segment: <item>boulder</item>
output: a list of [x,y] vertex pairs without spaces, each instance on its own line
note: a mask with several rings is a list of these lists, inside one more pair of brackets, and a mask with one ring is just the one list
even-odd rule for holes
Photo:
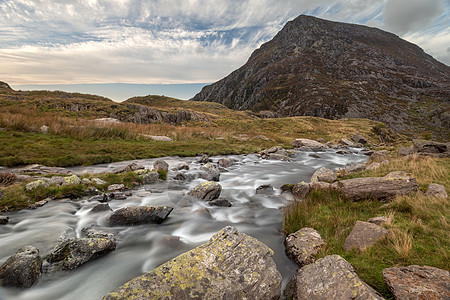
[[324,243],[318,231],[312,228],[305,227],[290,235],[285,239],[285,249],[287,256],[296,262],[299,267],[313,263],[315,260],[315,256],[321,249]]
[[342,196],[353,201],[358,201],[367,199],[376,200],[383,200],[392,198],[399,195],[405,195],[418,191],[418,185],[415,179],[405,174],[396,174],[392,172],[384,177],[368,177],[349,179],[337,182],[336,187],[341,193]]
[[410,265],[406,267],[395,267],[384,269],[382,273],[385,283],[396,299],[450,299],[450,273],[449,271],[427,266]]
[[119,174],[117,173],[122,173],[134,171],[141,170],[145,169],[146,168],[142,165],[139,165],[135,163],[132,163],[126,166],[120,167],[113,170],[112,173]]
[[198,174],[199,177],[208,181],[213,181],[218,182],[220,179],[220,173],[218,170],[214,172],[208,172],[204,171],[199,173]]
[[30,165],[12,170],[12,172],[20,174],[32,173],[35,174],[53,174],[68,175],[72,174],[72,172],[65,168],[57,167],[48,167],[43,165],[37,164],[32,164],[34,165]]
[[195,187],[186,194],[189,195],[189,196],[207,201],[210,201],[215,199],[219,197],[222,190],[222,186],[215,182],[209,181],[200,184]]
[[52,177],[51,177],[48,183],[50,184],[59,185],[63,185],[65,182],[65,177],[59,176],[54,176]]
[[82,178],[81,180],[81,184],[86,185],[87,186],[91,184],[91,181],[87,178]]
[[109,222],[112,226],[116,226],[135,225],[151,223],[156,224],[160,224],[166,219],[173,209],[172,207],[163,206],[152,207],[154,206],[137,206],[135,207],[125,207],[114,211],[108,218]]
[[251,237],[239,232],[234,227],[226,227],[212,237],[209,242],[177,257],[142,276],[136,277],[105,296],[103,300],[124,299],[248,299],[279,299],[281,291],[281,275],[278,271],[272,257],[274,252],[264,244]]
[[10,287],[27,288],[33,285],[37,281],[41,274],[42,266],[42,260],[39,254],[39,250],[32,246],[25,246],[20,249],[3,263],[0,267],[0,286]]
[[49,183],[42,179],[37,179],[39,180],[36,180],[26,184],[26,191],[30,191],[35,190],[35,189],[40,187],[44,187],[44,188],[49,186]]
[[4,225],[8,224],[9,220],[9,217],[5,216],[0,216],[0,225]]
[[64,183],[63,181],[62,185],[74,185],[81,184],[81,180],[78,176],[74,174],[74,175],[69,176],[64,178]]
[[340,140],[340,144],[342,144],[349,147],[354,147],[356,146],[355,143],[345,138],[343,138]]
[[413,143],[414,151],[420,153],[438,156],[442,156],[447,157],[450,155],[450,143],[443,143],[425,140],[413,140]]
[[374,151],[370,157],[371,161],[374,162],[382,162],[390,159],[390,152],[386,150],[382,150],[380,151]]
[[374,162],[370,164],[366,167],[366,170],[374,170],[379,168],[380,166],[381,168],[381,163],[375,162]]
[[267,156],[263,158],[265,158],[271,160],[290,161],[292,160],[286,155],[275,153],[271,153]]
[[338,299],[342,300],[361,299],[383,299],[379,294],[359,278],[351,265],[345,259],[338,255],[331,255],[320,259],[313,263],[305,266],[299,270],[289,282],[286,287],[284,295],[288,299],[299,300],[316,299],[333,300]]
[[230,207],[232,206],[231,202],[227,199],[222,197],[220,197],[213,200],[209,201],[208,200],[208,204],[212,206],[226,207]]
[[322,157],[316,153],[310,153],[309,156],[314,158],[318,158],[318,159]]
[[107,184],[107,182],[99,178],[93,178],[91,179],[91,183],[92,183],[96,185],[102,185]]
[[427,196],[429,196],[447,199],[448,197],[448,195],[446,189],[443,185],[432,183],[428,186],[426,193]]
[[51,269],[56,270],[72,270],[88,262],[105,255],[115,250],[116,244],[114,241],[106,238],[74,238],[62,242],[55,247],[46,258],[48,262],[53,264]]
[[194,211],[193,210],[193,215],[194,214],[200,217],[207,219],[212,219],[212,216],[209,210],[205,207],[202,207],[198,209]]
[[208,162],[208,163],[205,164],[200,167],[200,170],[202,170],[206,172],[211,173],[219,172],[219,171],[216,165],[213,164]]
[[52,200],[51,198],[48,198],[44,199],[34,203],[29,206],[30,209],[35,209],[39,207],[41,207],[45,205],[51,200]]
[[173,178],[174,180],[181,181],[187,180],[187,178],[185,174],[181,172],[177,172]]
[[272,185],[268,184],[264,184],[256,188],[256,194],[271,195],[275,194],[275,191]]
[[343,149],[336,151],[336,154],[344,155],[351,154],[351,152],[346,150],[341,150]]
[[365,164],[361,163],[362,164],[353,164],[349,166],[346,166],[344,169],[345,174],[350,174],[364,171],[366,168]]
[[163,160],[161,159],[159,159],[155,161],[153,165],[154,170],[157,171],[161,170],[167,172],[168,172],[169,166],[169,164]]
[[416,152],[415,151],[415,150],[413,146],[409,146],[411,147],[400,147],[398,150],[398,155],[401,156],[405,156],[410,155]]
[[109,185],[107,189],[108,191],[112,192],[116,191],[120,191],[125,190],[125,188],[124,184],[111,184],[113,185]]
[[363,251],[367,248],[371,246],[388,233],[388,230],[382,227],[372,223],[360,221],[357,221],[351,232],[347,237],[343,246],[346,251],[349,251],[353,249],[357,249]]
[[87,238],[105,238],[110,240],[114,242],[116,242],[116,238],[115,234],[111,233],[104,232],[97,229],[95,229],[93,224],[91,224],[81,229],[81,233]]
[[351,136],[351,139],[356,143],[366,144],[367,143],[367,139],[363,136],[360,134],[355,134]]
[[142,176],[142,183],[145,184],[151,184],[156,183],[159,179],[159,173],[154,171],[147,173],[143,175]]
[[177,169],[180,170],[188,170],[190,169],[189,165],[185,162],[181,162],[183,163],[178,164]]
[[367,220],[367,222],[372,223],[376,225],[381,226],[385,225],[388,221],[391,221],[385,216],[380,216],[378,217],[374,217]]
[[204,164],[209,162],[211,161],[208,155],[207,154],[203,154],[201,157],[196,160],[196,162],[201,163],[199,164]]
[[298,199],[302,199],[309,193],[311,188],[309,183],[303,182],[303,181],[299,183],[298,183],[293,186],[291,191],[294,197]]
[[127,196],[122,192],[112,192],[114,193],[110,193],[109,196],[110,199],[119,200],[123,200],[127,199]]
[[106,203],[102,203],[94,206],[89,212],[90,213],[102,212],[107,211],[112,211],[111,207]]
[[307,151],[312,151],[316,152],[320,151],[324,151],[328,148],[327,147],[326,145],[316,141],[308,139],[296,139],[292,142],[292,146],[295,148],[300,148],[300,150]]
[[315,182],[333,182],[337,180],[337,176],[335,171],[323,167],[318,169],[313,173],[313,174],[310,180],[310,183]]
[[219,167],[220,166],[226,168],[231,166],[234,165],[235,161],[234,159],[230,158],[222,158],[218,160]]

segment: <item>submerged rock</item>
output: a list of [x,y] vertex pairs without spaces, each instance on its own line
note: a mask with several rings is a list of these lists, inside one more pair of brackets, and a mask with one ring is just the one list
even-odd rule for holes
[[173,209],[172,207],[163,206],[138,206],[134,207],[125,207],[114,211],[109,217],[109,222],[112,226],[135,225],[150,223],[156,224],[160,224],[166,219]]
[[341,300],[362,299],[384,299],[374,290],[360,279],[350,264],[345,259],[338,255],[329,255],[301,268],[288,283],[284,294],[287,299],[299,300],[304,299],[304,300],[315,299],[333,300],[337,299]]
[[272,185],[268,184],[264,184],[256,188],[256,194],[268,195],[272,195],[275,194],[275,191]]
[[210,201],[215,199],[219,197],[222,190],[222,186],[218,183],[212,181],[208,181],[200,184],[195,187],[186,194],[189,195],[189,196],[207,201]]
[[5,216],[0,216],[0,225],[4,225],[8,224],[9,220],[9,217]]
[[230,207],[232,206],[231,202],[227,199],[222,197],[219,197],[219,198],[209,201],[208,202],[209,205],[213,206],[226,207]]
[[253,238],[238,232],[234,227],[226,227],[212,237],[209,242],[179,256],[144,275],[135,278],[105,296],[103,300],[122,299],[254,299],[279,299],[281,290],[281,277],[272,258],[274,252],[264,244]]
[[6,260],[0,267],[0,286],[11,287],[27,288],[33,285],[40,276],[42,267],[42,260],[39,254],[39,250],[33,246],[25,246],[17,251],[17,252]]

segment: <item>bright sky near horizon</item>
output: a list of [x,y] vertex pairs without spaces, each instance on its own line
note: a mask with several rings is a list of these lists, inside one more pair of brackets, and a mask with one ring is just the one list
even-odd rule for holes
[[268,41],[282,28],[285,23],[301,14],[307,14],[331,20],[368,25],[392,32],[409,41],[417,44],[438,60],[450,66],[450,0],[219,0],[14,0],[0,0],[0,80],[15,85],[83,84],[92,83],[176,84],[191,83],[205,83],[217,81],[245,63],[252,52],[264,42]]

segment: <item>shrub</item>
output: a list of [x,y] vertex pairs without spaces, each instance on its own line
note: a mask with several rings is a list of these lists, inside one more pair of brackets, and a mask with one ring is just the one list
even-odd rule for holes
[[13,184],[17,180],[17,176],[13,173],[9,172],[0,172],[0,185],[8,186],[9,185]]

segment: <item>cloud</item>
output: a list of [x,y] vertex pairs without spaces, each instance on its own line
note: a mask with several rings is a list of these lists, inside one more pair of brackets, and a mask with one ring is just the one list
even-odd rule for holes
[[421,29],[432,24],[435,21],[444,13],[445,6],[443,0],[388,0],[385,6],[383,14],[384,16],[384,24],[386,28],[400,34],[404,34]]

